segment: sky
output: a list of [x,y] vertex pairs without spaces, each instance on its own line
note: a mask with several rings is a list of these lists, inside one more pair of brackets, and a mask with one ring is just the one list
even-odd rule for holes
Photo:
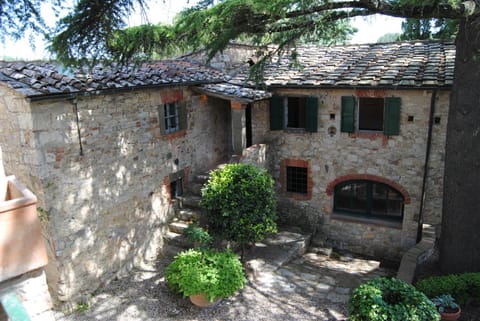
[[[359,17],[352,19],[352,25],[356,27],[359,31],[353,36],[351,43],[374,43],[383,35],[389,33],[401,33],[401,18],[395,18],[384,16],[376,15],[369,17]],[[33,49],[28,38],[17,41],[7,40],[0,45],[0,57],[7,57],[14,58],[18,60],[32,60],[45,58],[49,58],[49,52],[45,49],[46,45],[39,37],[34,42],[35,47]],[[169,23],[180,10],[195,3],[197,0],[160,0],[151,4],[147,13],[149,22],[154,23],[160,22]],[[129,18],[127,22],[129,26],[138,25],[146,21],[141,15],[137,14]]]

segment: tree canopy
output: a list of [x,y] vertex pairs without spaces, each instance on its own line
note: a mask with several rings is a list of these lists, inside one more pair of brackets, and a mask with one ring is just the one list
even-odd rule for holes
[[[315,41],[328,44],[346,40],[353,31],[348,22],[348,18],[378,14],[417,19],[415,23],[411,20],[405,24],[405,34],[410,33],[410,38],[416,32],[421,34],[432,17],[441,27],[448,24],[449,19],[461,19],[478,13],[478,6],[474,1],[446,0],[435,1],[429,0],[396,0],[392,1],[380,0],[341,0],[337,1],[319,0],[314,1],[298,0],[226,0],[220,1],[204,0],[180,13],[171,25],[146,24],[138,27],[126,28],[125,21],[136,9],[144,13],[148,10],[148,0],[79,0],[70,8],[62,7],[62,0],[30,0],[12,1],[0,0],[0,35],[18,37],[27,32],[39,32],[44,34],[50,42],[50,49],[60,60],[69,65],[104,60],[126,61],[149,58],[156,54],[162,55],[187,49],[206,48],[210,57],[225,48],[231,40],[246,40],[257,45],[277,44],[279,51],[300,41]],[[58,17],[61,12],[68,12],[57,23],[53,30],[45,25],[41,13],[43,6],[51,6]]]

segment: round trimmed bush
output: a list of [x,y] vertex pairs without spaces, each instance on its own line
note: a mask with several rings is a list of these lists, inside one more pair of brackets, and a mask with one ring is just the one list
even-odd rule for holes
[[202,190],[201,206],[207,210],[209,231],[228,241],[234,241],[243,246],[248,243],[262,240],[267,234],[277,232],[276,217],[276,200],[273,185],[273,179],[267,172],[252,165],[244,164],[228,164],[222,169],[218,169],[211,172],[209,180]]
[[435,306],[423,293],[417,290],[413,286],[395,278],[391,278],[379,277],[361,285],[357,288],[353,292],[348,305],[349,317],[351,321],[438,321],[440,318]]

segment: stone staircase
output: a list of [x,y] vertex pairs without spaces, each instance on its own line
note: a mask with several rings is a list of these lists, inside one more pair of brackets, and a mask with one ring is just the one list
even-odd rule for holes
[[169,230],[164,237],[168,245],[170,251],[179,251],[193,247],[193,243],[188,240],[184,234],[184,230],[192,223],[202,224],[202,211],[199,204],[201,199],[201,189],[202,187],[208,179],[208,174],[195,175],[190,183],[189,181],[187,188],[182,196],[176,197],[175,202],[175,215],[172,221],[169,225]]

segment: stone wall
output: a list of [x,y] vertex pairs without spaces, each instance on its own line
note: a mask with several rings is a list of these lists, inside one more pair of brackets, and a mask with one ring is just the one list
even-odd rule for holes
[[[7,88],[0,87],[3,95],[0,101],[0,144],[4,150],[4,165],[7,173],[14,173],[36,194],[51,253],[50,263],[47,269],[49,285],[54,298],[61,301],[81,301],[103,283],[118,275],[157,257],[163,246],[163,236],[167,229],[167,223],[173,214],[167,189],[163,182],[172,174],[180,171],[200,173],[226,159],[228,155],[228,117],[230,110],[202,96],[193,96],[187,88],[153,89],[77,98],[70,100],[49,100],[30,103]],[[161,135],[157,108],[172,99],[181,99],[187,102],[188,130],[176,134]]]
[[249,45],[241,44],[231,44],[221,52],[218,53],[209,61],[205,50],[200,50],[185,56],[185,57],[201,62],[199,63],[207,64],[212,67],[223,71],[227,73],[233,72],[241,67],[248,66],[248,61],[254,57],[258,49],[257,47]]
[[[389,90],[381,91],[385,97],[402,97],[400,136],[387,137],[382,134],[350,134],[340,132],[341,113],[341,97],[358,94],[353,90],[321,90],[279,89],[275,94],[284,95],[317,96],[319,101],[318,128],[317,134],[291,130],[269,131],[269,105],[264,102],[255,104],[252,113],[254,121],[253,134],[253,143],[263,143],[269,145],[271,163],[269,168],[277,182],[277,189],[282,223],[297,225],[301,223],[302,227],[316,233],[316,243],[325,243],[364,254],[398,260],[403,252],[415,243],[416,239],[426,150],[430,107],[432,91],[422,90],[399,91]],[[333,197],[326,189],[339,178],[357,177],[364,174],[383,180],[394,182],[409,194],[409,203],[405,202],[403,223],[398,226],[392,226],[378,222],[374,224],[357,220],[347,220],[332,217]],[[430,159],[424,215],[424,223],[439,224],[441,219],[443,166],[446,122],[449,93],[440,91],[437,96],[435,116],[441,117],[440,123],[434,124],[432,148]],[[304,161],[309,164],[312,175],[312,195],[310,199],[302,200],[287,195],[282,188],[280,175],[282,161],[291,159]],[[409,116],[413,116],[413,120],[409,122]],[[332,128],[336,131],[332,135]]]

